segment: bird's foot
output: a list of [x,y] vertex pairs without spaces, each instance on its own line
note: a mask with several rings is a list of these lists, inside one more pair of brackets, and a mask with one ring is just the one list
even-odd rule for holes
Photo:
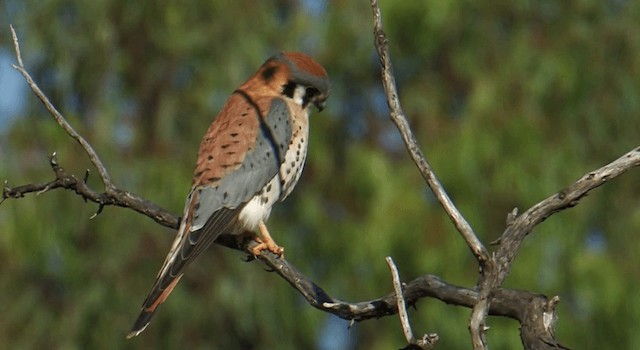
[[284,248],[278,245],[272,240],[266,242],[262,241],[259,237],[256,237],[256,241],[260,243],[259,244],[250,249],[251,253],[256,256],[260,255],[262,251],[266,250],[275,254],[279,257],[284,257]]
[[259,227],[261,238],[257,236],[254,236],[254,241],[260,243],[251,249],[251,253],[256,256],[260,254],[263,250],[267,250],[275,254],[279,257],[283,257],[284,253],[284,248],[277,245],[270,235],[266,226],[264,222],[260,222]]

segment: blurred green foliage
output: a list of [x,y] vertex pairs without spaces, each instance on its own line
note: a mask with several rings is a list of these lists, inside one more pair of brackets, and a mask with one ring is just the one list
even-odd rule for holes
[[[117,185],[181,213],[200,137],[228,95],[268,57],[281,50],[305,51],[315,57],[329,72],[334,87],[326,111],[312,115],[310,153],[302,179],[292,197],[274,210],[269,226],[277,241],[287,249],[287,258],[336,298],[360,302],[392,291],[384,256],[393,256],[405,281],[429,272],[471,288],[478,278],[476,262],[426,187],[404,149],[396,129],[388,119],[373,42],[371,12],[368,1],[249,1],[0,0],[0,55],[12,55],[8,23],[12,23],[20,36],[25,64],[46,93],[101,156]],[[421,1],[380,1],[403,105],[423,149],[452,198],[486,243],[500,236],[507,214],[514,206],[523,210],[639,144],[640,136],[640,3],[629,1]],[[285,282],[256,263],[244,263],[242,254],[215,246],[192,267],[146,331],[133,341],[124,338],[173,238],[173,232],[132,211],[110,207],[92,221],[88,219],[97,208],[72,193],[60,190],[3,203],[0,207],[0,344],[12,349],[209,348],[232,349],[394,349],[404,342],[396,316],[363,322],[352,327],[310,307]],[[535,229],[522,248],[506,286],[561,296],[558,336],[562,343],[576,349],[640,348],[640,333],[633,330],[640,321],[640,258],[640,175],[635,170],[593,192],[575,208],[555,215]],[[62,165],[79,176],[91,166],[81,148],[59,128],[37,100],[20,85],[28,106],[0,132],[0,179],[15,185],[52,179],[46,156],[56,150]],[[425,299],[410,313],[415,333],[437,332],[443,349],[469,349],[467,329],[468,310]],[[490,317],[489,342],[494,349],[520,348],[517,322]],[[90,185],[100,190],[98,175],[91,176]]]

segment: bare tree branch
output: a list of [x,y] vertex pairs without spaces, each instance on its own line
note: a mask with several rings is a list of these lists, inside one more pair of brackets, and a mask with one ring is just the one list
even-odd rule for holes
[[[495,290],[493,298],[488,311],[489,315],[505,317],[517,320],[521,325],[521,338],[526,349],[566,349],[555,340],[554,325],[556,319],[555,306],[559,300],[556,296],[550,300],[543,295],[521,290],[499,288]],[[394,314],[398,311],[396,293],[394,292],[380,298],[362,302],[350,303],[333,298],[321,288],[286,261],[269,252],[264,252],[258,258],[283,278],[305,298],[309,304],[318,309],[335,315],[341,318],[358,322],[370,319],[375,319]],[[427,297],[437,299],[447,304],[471,308],[479,301],[479,293],[475,290],[462,287],[447,283],[435,275],[428,274],[416,278],[404,285],[404,299],[407,306],[415,306],[420,299]],[[422,338],[426,341],[435,343],[438,339],[436,335],[431,334]]]
[[513,220],[512,224],[507,227],[500,239],[501,244],[496,253],[499,275],[495,282],[495,287],[500,287],[506,277],[524,239],[533,229],[537,225],[550,216],[562,210],[576,206],[580,200],[590,191],[621,175],[632,168],[640,166],[640,147],[637,147],[610,163],[600,168],[587,173],[573,184],[535,205]]
[[405,338],[408,344],[404,349],[426,350],[435,348],[438,338],[437,334],[425,335],[421,339],[417,340],[414,337],[411,327],[404,297],[403,288],[397,267],[391,257],[386,257],[385,259],[391,272],[398,313]]
[[406,309],[402,286],[400,279],[399,273],[397,267],[390,256],[385,258],[388,265],[392,275],[392,279],[398,312],[402,327],[407,343],[411,344],[415,342],[415,341],[409,320],[409,317]]
[[129,192],[114,187],[110,194],[104,193],[99,193],[90,188],[86,182],[86,176],[81,181],[74,175],[68,174],[64,168],[59,165],[56,152],[49,157],[49,163],[55,175],[55,179],[46,183],[36,184],[28,184],[20,186],[10,187],[6,180],[4,184],[3,189],[2,201],[8,198],[21,198],[30,193],[40,194],[58,188],[62,188],[74,191],[84,199],[99,204],[99,208],[106,206],[118,206],[132,209],[142,214],[151,218],[158,223],[164,226],[177,229],[179,225],[179,218],[175,215],[149,201]]
[[[518,217],[516,209],[508,215],[507,226],[503,234],[500,238],[500,246],[493,256],[488,269],[484,270],[479,284],[480,294],[479,302],[474,306],[470,322],[471,331],[477,328],[478,332],[472,337],[474,348],[480,348],[486,344],[485,334],[486,330],[485,318],[489,311],[495,292],[502,284],[508,275],[514,260],[524,239],[533,229],[537,225],[553,214],[574,206],[590,191],[631,169],[640,165],[640,146],[610,163],[585,175],[572,185],[564,189],[535,205]],[[544,340],[543,344],[547,344],[545,348],[564,348],[555,340],[554,327],[555,323],[555,305],[559,302],[559,298],[538,308],[537,312],[542,312],[543,318],[550,318],[554,321],[543,326],[527,327],[523,325],[521,335],[526,348],[540,348],[529,346],[524,339]]]
[[97,169],[104,184],[106,193],[109,193],[115,191],[115,187],[112,183],[109,175],[101,160],[91,146],[82,136],[77,133],[59,112],[37,85],[25,68],[22,59],[18,39],[15,31],[12,25],[10,25],[11,32],[18,62],[18,65],[12,65],[12,67],[22,74],[33,92],[44,105],[54,118],[59,125],[74,139],[82,146],[89,157],[92,163]]
[[453,203],[440,183],[422,152],[405,116],[400,104],[388,48],[386,35],[383,29],[380,9],[377,0],[372,0],[371,5],[373,9],[375,46],[378,52],[382,69],[382,79],[390,111],[391,118],[398,128],[400,132],[411,157],[429,186],[453,223],[462,236],[481,265],[489,259],[489,253],[473,231],[471,227]]
[[[479,286],[488,285],[487,273],[494,270],[494,263],[491,259],[488,251],[473,231],[470,225],[455,206],[440,183],[420,149],[402,109],[399,100],[388,47],[388,41],[383,28],[380,8],[377,0],[371,0],[371,5],[373,10],[375,46],[378,52],[382,69],[382,79],[390,111],[390,116],[400,132],[411,157],[434,194],[478,261],[481,270]],[[490,288],[486,287],[480,290],[485,292],[479,302],[474,308],[470,319],[469,328],[471,333],[473,346],[476,350],[485,349],[484,333],[487,328],[485,322],[485,317],[488,309]]]

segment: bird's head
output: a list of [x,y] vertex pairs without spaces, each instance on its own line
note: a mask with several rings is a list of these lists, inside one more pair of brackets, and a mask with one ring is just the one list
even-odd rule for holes
[[268,59],[259,70],[257,75],[265,83],[275,89],[278,89],[281,94],[293,99],[304,108],[308,107],[310,103],[314,105],[321,111],[324,107],[330,91],[330,85],[328,76],[326,70],[318,63],[306,54],[295,52],[283,52]]

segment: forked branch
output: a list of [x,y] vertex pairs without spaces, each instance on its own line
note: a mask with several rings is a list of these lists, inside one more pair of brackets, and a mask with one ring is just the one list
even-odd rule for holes
[[105,187],[105,191],[108,193],[116,189],[112,183],[111,179],[105,167],[100,159],[89,143],[79,134],[73,128],[60,113],[36,84],[24,66],[20,50],[19,42],[15,31],[12,25],[10,25],[11,32],[17,59],[19,65],[12,65],[14,69],[21,73],[27,82],[32,91],[45,106],[50,113],[55,119],[58,124],[74,139],[82,146],[100,175]]

